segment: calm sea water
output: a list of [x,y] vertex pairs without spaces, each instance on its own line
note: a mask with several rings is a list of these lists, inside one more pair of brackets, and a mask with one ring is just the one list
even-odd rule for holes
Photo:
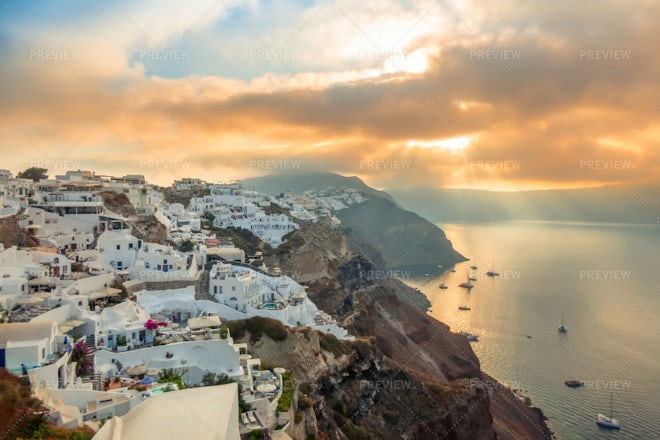
[[[447,272],[436,278],[428,277],[405,280],[410,284],[421,289],[432,303],[431,315],[451,326],[454,331],[467,331],[479,334],[479,342],[472,345],[481,361],[482,369],[501,381],[522,390],[544,411],[558,437],[564,439],[660,439],[660,229],[649,225],[573,223],[507,222],[491,224],[440,224],[456,249],[472,261],[457,265],[454,273]],[[614,400],[614,413],[621,423],[621,431],[607,431],[594,424],[597,413],[609,414],[611,392]],[[475,286],[469,293],[458,286],[469,274],[476,277]],[[565,379],[585,380],[586,386],[574,389],[564,386]],[[563,308],[567,334],[558,334]],[[500,277],[490,278],[484,273],[494,266]],[[459,311],[458,307],[467,304],[471,311]],[[448,284],[448,290],[438,289],[441,282]]]

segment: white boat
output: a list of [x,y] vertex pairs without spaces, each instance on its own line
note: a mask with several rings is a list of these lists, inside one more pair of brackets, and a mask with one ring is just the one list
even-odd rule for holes
[[618,419],[614,418],[613,413],[613,393],[611,393],[610,404],[610,417],[599,413],[596,421],[597,425],[610,429],[620,429],[620,425]]
[[460,334],[466,337],[469,342],[477,342],[478,340],[478,335],[462,331],[461,330]]
[[567,331],[567,329],[564,323],[564,310],[562,310],[562,317],[561,324],[558,328],[558,331],[561,333],[566,333]]
[[457,307],[461,310],[466,311],[471,310],[471,308],[466,305],[465,305]]
[[442,289],[448,289],[448,286],[444,283],[443,283],[439,285],[439,288]]
[[491,271],[486,272],[486,275],[489,277],[495,277],[500,275],[497,271],[496,273],[494,269],[494,265],[493,263],[493,267]]
[[459,287],[465,288],[468,289],[468,290],[473,288],[473,285],[470,279],[469,274],[467,277],[467,282],[466,282],[459,284]]

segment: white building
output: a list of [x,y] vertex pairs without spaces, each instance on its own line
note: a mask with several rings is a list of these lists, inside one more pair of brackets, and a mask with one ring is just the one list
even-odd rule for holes
[[69,356],[67,347],[73,342],[64,335],[58,333],[56,321],[43,321],[41,322],[9,323],[0,324],[0,366],[15,374],[21,374],[27,371],[31,375],[37,380],[48,384],[52,387],[65,386],[67,378],[66,364]]
[[133,266],[136,260],[138,251],[142,244],[141,240],[125,231],[118,232],[114,231],[105,231],[99,236],[97,248],[104,262],[115,270],[126,270]]
[[211,269],[209,281],[209,294],[215,298],[219,304],[215,305],[211,304],[206,305],[208,311],[212,311],[229,320],[245,319],[255,316],[262,316],[278,320],[288,326],[294,327],[302,325],[324,332],[333,334],[338,338],[351,339],[346,330],[338,326],[335,320],[326,313],[318,309],[314,303],[308,298],[305,288],[286,276],[274,276],[250,267],[234,264],[218,263]]

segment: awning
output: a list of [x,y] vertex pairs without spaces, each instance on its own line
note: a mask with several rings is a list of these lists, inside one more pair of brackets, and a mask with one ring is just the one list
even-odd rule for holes
[[67,321],[61,323],[60,326],[69,326],[73,328],[76,328],[86,324],[85,323],[85,322],[81,320],[78,320],[75,319]]
[[17,300],[17,304],[22,305],[32,305],[40,303],[44,301],[44,298],[35,296],[31,296],[29,297],[24,297],[20,298]]
[[105,288],[92,292],[87,295],[90,300],[95,300],[101,298],[118,296],[121,292],[121,290],[116,288],[109,287],[105,287]]
[[33,286],[41,286],[39,285],[48,286],[54,286],[55,282],[49,278],[45,277],[39,277],[28,281],[28,285]]
[[74,328],[74,327],[67,325],[60,324],[57,329],[61,332],[59,333],[68,333],[68,332],[73,330]]

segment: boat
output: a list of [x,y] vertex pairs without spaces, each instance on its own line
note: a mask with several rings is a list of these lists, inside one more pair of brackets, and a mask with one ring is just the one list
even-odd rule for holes
[[466,337],[469,342],[477,342],[478,340],[478,335],[462,331],[461,330],[460,334]]
[[599,413],[596,421],[597,425],[610,429],[620,429],[620,425],[618,419],[614,418],[613,413],[613,393],[611,393],[610,402],[610,417]]
[[458,306],[459,310],[462,310],[467,311],[472,309],[466,305],[462,306]]
[[473,270],[477,270],[479,268],[475,265],[472,265],[470,268]]
[[486,272],[486,274],[488,277],[492,277],[499,276],[500,274],[496,272],[495,273],[494,267],[494,263],[493,265],[493,269],[490,271]]
[[583,381],[573,380],[566,380],[565,383],[566,386],[574,388],[584,386],[584,382]]
[[475,281],[478,279],[475,277],[468,277],[468,280],[471,281]]
[[443,283],[439,285],[439,288],[442,289],[448,289],[448,286],[444,283]]
[[564,310],[562,310],[562,317],[561,324],[558,328],[558,331],[561,333],[566,333],[567,331],[567,329],[564,323]]
[[459,284],[459,287],[465,288],[469,290],[470,289],[474,287],[468,275],[467,278],[467,282],[466,282]]
[[457,270],[453,269],[448,270],[453,273],[456,272],[456,271]]

